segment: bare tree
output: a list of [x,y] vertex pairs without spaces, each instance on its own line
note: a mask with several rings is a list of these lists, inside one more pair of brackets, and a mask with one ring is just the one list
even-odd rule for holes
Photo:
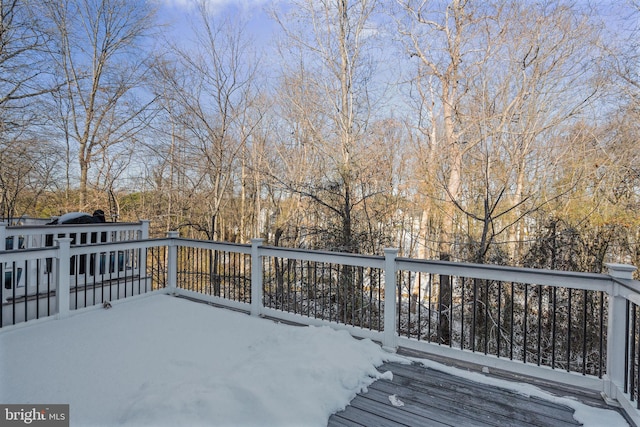
[[[428,119],[418,121],[418,129],[428,143],[425,165],[428,172],[427,179],[435,180],[439,177],[432,172],[435,164],[445,164],[443,171],[444,190],[441,195],[432,195],[433,200],[444,199],[439,248],[441,259],[450,258],[454,239],[456,209],[453,201],[460,197],[462,186],[462,169],[463,155],[472,147],[464,132],[464,124],[461,116],[467,81],[474,78],[477,72],[472,66],[473,62],[463,62],[463,58],[473,50],[472,42],[478,30],[478,18],[474,17],[472,6],[464,0],[453,0],[442,9],[438,8],[439,4],[408,0],[398,0],[399,9],[396,15],[399,33],[405,39],[409,56],[417,58],[418,64],[415,82],[421,101],[417,104],[421,115]],[[433,210],[429,209],[424,216],[432,214]]]
[[34,209],[39,197],[51,182],[51,174],[57,159],[52,150],[53,144],[46,142],[42,132],[37,128],[45,125],[45,116],[37,105],[43,96],[55,90],[56,86],[51,77],[51,68],[47,55],[50,40],[45,31],[45,25],[32,7],[35,3],[23,0],[0,1],[0,156],[2,160],[0,171],[0,217],[9,218],[21,215]]
[[[254,130],[260,121],[260,113],[256,113],[255,100],[259,92],[256,83],[259,64],[251,46],[252,42],[245,34],[245,24],[242,20],[220,19],[209,13],[205,1],[198,5],[197,18],[192,29],[196,42],[184,47],[174,42],[164,61],[158,64],[155,71],[163,88],[157,93],[162,96],[166,115],[171,128],[168,132],[171,139],[169,150],[170,161],[169,170],[180,183],[178,190],[191,196],[193,200],[182,202],[183,208],[190,211],[179,226],[192,228],[212,239],[244,239],[244,216],[243,195],[246,188],[247,159]],[[223,218],[224,209],[231,204],[235,210],[233,218]],[[227,226],[231,230],[236,229],[235,237],[224,231]],[[241,201],[236,205],[234,200],[237,196]],[[239,218],[237,207],[243,214]],[[180,159],[174,158],[178,152]]]
[[54,24],[55,52],[53,56],[64,86],[55,97],[58,127],[67,143],[70,155],[75,154],[79,171],[80,208],[84,209],[87,202],[91,166],[100,158],[109,159],[111,149],[123,144],[135,144],[141,131],[146,128],[152,115],[150,108],[154,100],[140,91],[149,65],[147,38],[154,25],[153,14],[147,2],[122,0],[65,0],[49,3],[42,10]]
[[[472,259],[484,263],[491,243],[499,235],[506,231],[511,260],[518,260],[521,254],[524,225],[522,218],[571,190],[570,186],[547,187],[546,176],[553,175],[559,160],[566,152],[566,139],[562,136],[572,124],[583,119],[591,106],[601,95],[598,72],[598,32],[593,20],[577,9],[562,6],[548,11],[546,7],[527,7],[526,12],[520,3],[500,4],[500,14],[495,16],[496,28],[489,27],[485,37],[487,49],[493,52],[483,63],[483,70],[471,84],[469,91],[473,94],[467,107],[469,121],[469,134],[478,141],[476,158],[479,168],[478,177],[466,181],[484,183],[480,187],[476,186],[470,192],[484,195],[480,206],[464,208],[456,201],[458,206],[467,216],[480,223],[482,229]],[[482,213],[478,215],[473,213],[478,207]],[[502,262],[507,262],[505,249]],[[500,80],[489,76],[500,75]]]
[[[367,128],[376,105],[379,87],[375,86],[374,72],[377,66],[372,51],[375,47],[376,26],[374,18],[379,4],[375,1],[324,0],[320,1],[298,1],[286,16],[276,16],[285,33],[287,44],[282,46],[285,68],[280,95],[289,125],[288,147],[282,149],[284,163],[292,165],[291,171],[298,171],[293,175],[282,175],[278,178],[288,191],[301,195],[313,210],[317,218],[322,218],[311,231],[319,234],[325,248],[350,252],[360,251],[359,227],[364,223],[359,220],[365,201],[381,191],[389,190],[363,185],[367,178],[367,169],[373,165],[366,156],[372,152],[366,149],[368,142]],[[303,159],[298,165],[289,160],[298,158]]]
[[[561,147],[554,147],[555,138],[570,121],[576,120],[598,93],[596,74],[589,72],[596,66],[597,28],[581,11],[566,4],[526,6],[519,2],[503,0],[481,4],[458,0],[447,3],[399,1],[398,25],[410,56],[417,58],[418,64],[413,84],[418,95],[416,128],[427,146],[423,153],[426,178],[432,181],[423,188],[433,193],[428,198],[442,209],[441,234],[438,238],[442,258],[449,258],[454,242],[461,243],[460,236],[472,232],[465,224],[464,217],[480,226],[479,241],[473,259],[482,262],[495,235],[508,232],[514,241],[522,238],[521,218],[542,202],[540,182],[544,169],[555,164],[549,156],[561,154]],[[434,209],[428,206],[425,216],[435,214]],[[547,192],[544,197],[554,197]]]

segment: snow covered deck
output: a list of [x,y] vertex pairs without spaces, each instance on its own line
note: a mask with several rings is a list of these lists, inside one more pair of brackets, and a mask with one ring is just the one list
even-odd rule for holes
[[[570,399],[558,398],[526,384],[509,384],[425,360],[426,368],[419,367],[415,359],[385,351],[371,340],[356,340],[345,332],[326,327],[296,327],[170,296],[157,294],[116,301],[110,309],[89,308],[59,320],[43,320],[0,331],[0,404],[69,403],[71,425],[167,425],[275,426],[402,425],[577,425],[579,421],[592,426],[627,426],[623,417],[615,411],[592,408]],[[496,386],[513,389],[506,392]]]
[[[61,321],[102,311],[102,307],[126,305],[127,300],[147,301],[147,297],[164,293],[250,313],[252,319],[267,324],[261,317],[323,328],[327,326],[364,341],[380,343],[386,351],[377,366],[391,359],[393,350],[417,351],[446,360],[476,365],[492,373],[502,371],[521,376],[528,383],[552,380],[570,390],[579,387],[603,396],[612,404],[621,405],[628,417],[638,424],[640,379],[640,283],[631,278],[635,266],[610,265],[610,274],[588,274],[399,258],[395,249],[385,250],[385,256],[369,256],[264,246],[261,239],[254,239],[250,245],[182,239],[173,231],[164,239],[138,239],[90,244],[89,236],[103,234],[101,229],[78,229],[88,235],[86,244],[71,245],[72,238],[56,236],[54,246],[0,251],[0,275],[4,275],[3,300],[0,310],[0,336],[23,333],[22,325],[48,324],[51,317]],[[86,331],[77,327],[66,334],[82,343],[92,334],[102,335],[104,327]],[[190,331],[188,327],[175,328],[170,323],[167,327],[179,338]],[[31,230],[9,229],[14,242]],[[137,328],[143,315],[130,317],[130,324],[143,335],[147,332]],[[191,325],[212,325],[217,321],[192,319]],[[368,370],[369,383],[381,375],[376,369]],[[112,336],[114,349],[136,339],[129,336],[122,345]],[[231,326],[225,320],[211,328],[226,330]],[[39,352],[53,341],[42,337],[45,345],[32,349]],[[131,357],[114,364],[127,368]],[[280,339],[278,343],[285,348],[287,343]],[[174,319],[170,309],[165,316]],[[106,361],[94,366],[109,366]],[[118,335],[127,327],[120,326]],[[328,346],[331,352],[342,353]]]

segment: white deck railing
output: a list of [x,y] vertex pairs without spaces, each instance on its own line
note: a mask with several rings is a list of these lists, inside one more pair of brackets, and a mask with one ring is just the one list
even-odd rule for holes
[[[72,245],[81,245],[127,241],[144,239],[148,238],[149,221],[145,220],[137,223],[111,223],[60,225],[33,225],[9,226],[5,223],[0,223],[0,250],[21,251],[50,247],[54,246],[54,241],[63,238],[69,238]],[[12,298],[25,296],[27,286],[36,283],[35,275],[39,275],[38,280],[43,281],[48,280],[47,275],[52,267],[50,257],[46,267],[41,269],[35,261],[31,261],[14,266],[6,263],[2,265],[2,287],[1,300],[5,301],[10,293]],[[79,284],[89,283],[95,278],[85,270],[87,260],[83,255],[77,264],[73,258],[71,262],[71,273]],[[7,286],[8,282],[16,283],[12,290]],[[76,263],[80,274],[76,274],[74,270]],[[30,283],[26,280],[30,276]]]
[[[178,295],[245,311],[255,316],[266,316],[302,324],[325,325],[348,330],[352,335],[377,340],[390,350],[400,346],[502,369],[598,390],[610,401],[619,403],[637,424],[640,420],[638,402],[640,311],[640,282],[632,279],[634,266],[609,264],[609,274],[590,274],[398,258],[396,249],[385,250],[385,256],[370,256],[263,246],[263,239],[254,239],[250,245],[182,239],[172,231],[166,239],[145,239],[72,246],[70,237],[56,238],[55,247],[0,252],[0,266],[28,263],[40,271],[34,277],[46,277],[48,281],[30,285],[18,304],[11,289],[3,304],[3,326],[10,329],[14,323],[48,315],[67,316],[75,310],[126,297],[159,292]],[[38,291],[48,286],[46,303],[41,303]],[[101,233],[102,229],[82,228],[74,233]],[[78,279],[81,258],[88,278]]]

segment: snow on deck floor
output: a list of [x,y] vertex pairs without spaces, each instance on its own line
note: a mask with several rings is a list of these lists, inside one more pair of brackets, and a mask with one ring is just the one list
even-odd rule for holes
[[[390,378],[390,373],[381,374],[375,369],[386,361],[409,362],[409,360],[386,352],[369,340],[356,340],[344,331],[339,332],[326,327],[298,327],[279,324],[239,313],[164,295],[158,295],[131,301],[116,302],[110,310],[90,310],[62,320],[41,322],[17,329],[0,331],[0,403],[70,404],[71,426],[148,425],[152,426],[201,425],[232,426],[326,426],[331,414],[344,408],[356,394],[381,377]],[[598,426],[605,420],[609,426],[627,424],[619,414],[554,397],[530,386],[491,379],[422,360],[425,365],[495,386],[513,387],[521,393],[567,404],[577,410],[574,417],[587,425]]]
[[163,295],[158,295],[129,302],[114,303],[112,309],[88,311],[62,320],[41,323],[11,331],[0,332],[0,403],[69,403],[71,426],[110,425],[325,426],[332,413],[344,408],[354,396],[381,375],[375,368],[385,361],[399,359],[368,340],[355,340],[348,333],[335,331],[327,327],[297,327],[278,324],[238,313]]

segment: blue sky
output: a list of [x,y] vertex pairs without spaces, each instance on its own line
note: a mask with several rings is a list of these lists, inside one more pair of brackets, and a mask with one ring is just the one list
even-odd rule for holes
[[[236,17],[247,23],[246,29],[250,32],[250,36],[263,46],[270,41],[279,26],[269,15],[269,10],[286,2],[282,0],[205,0],[214,19],[223,19],[227,17]],[[197,6],[201,0],[154,0],[160,4],[158,18],[161,23],[169,24],[177,36],[186,36],[191,30],[192,26],[190,21],[197,13]]]

